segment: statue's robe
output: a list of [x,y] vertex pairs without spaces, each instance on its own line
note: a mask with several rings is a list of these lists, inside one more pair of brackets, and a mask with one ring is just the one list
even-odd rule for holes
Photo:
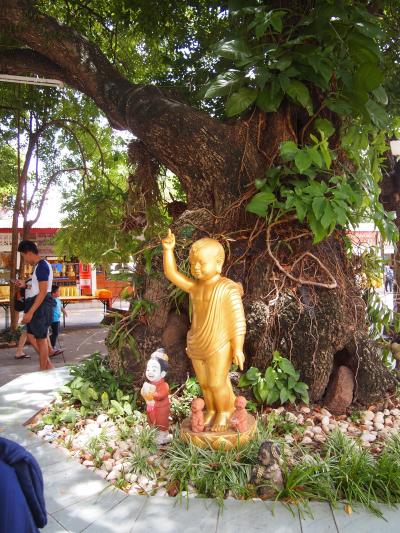
[[214,286],[204,322],[195,329],[191,328],[187,335],[187,354],[191,359],[202,360],[206,360],[221,349],[239,335],[244,335],[246,331],[246,325],[242,299],[243,290],[241,285],[225,277],[221,277]]

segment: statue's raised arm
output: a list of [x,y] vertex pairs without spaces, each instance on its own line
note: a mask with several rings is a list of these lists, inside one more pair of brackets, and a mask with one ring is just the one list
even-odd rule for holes
[[178,270],[175,259],[174,255],[175,241],[175,236],[169,228],[166,238],[162,239],[163,253],[163,262],[164,272],[167,279],[180,288],[186,292],[190,292],[193,287],[195,283],[193,280],[187,277]]

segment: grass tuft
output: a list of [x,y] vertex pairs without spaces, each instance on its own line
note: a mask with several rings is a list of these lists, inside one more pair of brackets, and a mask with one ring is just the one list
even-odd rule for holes
[[192,485],[200,495],[216,499],[219,505],[223,506],[223,501],[229,492],[235,497],[241,499],[255,496],[255,487],[249,484],[252,467],[256,464],[260,442],[266,438],[265,433],[260,425],[256,438],[239,448],[231,450],[215,450],[211,448],[202,449],[183,441],[176,435],[166,453],[169,462],[168,473],[170,481],[175,483],[179,486],[180,492],[189,490]]

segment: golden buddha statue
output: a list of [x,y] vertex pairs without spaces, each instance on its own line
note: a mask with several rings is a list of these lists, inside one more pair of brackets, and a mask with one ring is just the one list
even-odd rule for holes
[[211,426],[211,431],[220,432],[228,429],[230,417],[234,410],[235,399],[228,373],[233,362],[243,370],[244,357],[243,348],[246,326],[242,300],[243,290],[241,285],[221,275],[225,254],[223,247],[218,241],[210,238],[203,238],[195,242],[190,249],[189,258],[193,280],[178,271],[174,255],[175,237],[169,229],[167,237],[162,240],[164,272],[167,278],[174,284],[189,294],[192,304],[192,324],[187,336],[187,353],[192,362],[197,378],[202,389],[207,410],[204,420],[205,426]]

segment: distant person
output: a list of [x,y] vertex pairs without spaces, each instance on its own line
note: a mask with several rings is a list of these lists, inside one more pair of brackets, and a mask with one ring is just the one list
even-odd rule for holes
[[53,309],[54,301],[51,294],[53,276],[50,264],[45,260],[40,258],[38,249],[35,243],[29,240],[24,240],[19,243],[18,249],[27,264],[35,266],[29,283],[25,283],[19,280],[16,281],[16,286],[25,288],[25,305],[24,316],[22,322],[27,325],[28,338],[34,347],[35,339],[37,344],[39,353],[39,362],[41,370],[47,370],[53,368],[53,366],[49,359],[49,350],[47,338],[48,334],[48,330],[53,320]]
[[388,292],[393,292],[394,273],[392,268],[391,265],[385,265],[385,291]]
[[[54,301],[53,304],[53,314],[51,326],[50,325],[51,330],[50,339],[51,347],[55,350],[56,343],[59,335],[61,312],[67,317],[67,312],[62,306],[60,298],[60,287],[56,285],[52,285],[51,295],[52,295]],[[52,356],[59,355],[63,350],[57,350],[49,355]]]

